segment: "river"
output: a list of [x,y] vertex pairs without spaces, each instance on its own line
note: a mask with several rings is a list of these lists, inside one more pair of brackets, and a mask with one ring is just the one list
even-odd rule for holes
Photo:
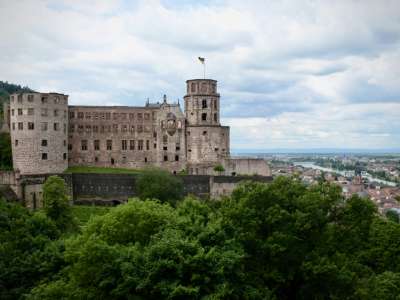
[[[322,167],[317,165],[313,162],[295,162],[292,164],[299,166],[301,166],[305,168],[309,168],[321,170],[327,172],[333,172],[344,176],[345,172],[346,171],[342,171],[330,168]],[[372,176],[369,174],[365,176],[363,176],[363,178],[367,178],[369,182],[374,182],[389,186],[396,187],[397,183],[380,179]]]

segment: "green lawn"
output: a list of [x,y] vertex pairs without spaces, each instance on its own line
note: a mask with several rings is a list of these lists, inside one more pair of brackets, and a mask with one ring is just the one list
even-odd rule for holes
[[79,226],[82,226],[86,224],[92,216],[103,215],[107,213],[112,207],[101,206],[77,205],[73,205],[72,208],[73,213],[77,220]]
[[70,167],[63,173],[89,173],[110,174],[139,174],[141,171],[137,169],[115,168],[103,167],[97,167],[77,166],[72,166],[74,167]]

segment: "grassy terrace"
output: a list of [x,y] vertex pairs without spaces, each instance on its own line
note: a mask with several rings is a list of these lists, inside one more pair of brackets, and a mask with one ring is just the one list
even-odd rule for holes
[[75,167],[70,167],[63,173],[70,173],[68,174],[75,173],[88,173],[107,174],[139,174],[141,171],[137,169],[114,168],[104,167],[95,167],[77,166],[73,166]]

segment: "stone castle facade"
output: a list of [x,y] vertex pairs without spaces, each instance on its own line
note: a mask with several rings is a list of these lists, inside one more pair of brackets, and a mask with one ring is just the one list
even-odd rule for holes
[[222,174],[231,175],[257,174],[267,176],[271,174],[265,160],[257,159],[234,159],[230,157],[230,138],[229,127],[220,125],[220,96],[217,90],[217,81],[209,79],[194,79],[186,81],[187,91],[184,97],[185,109],[183,113],[179,105],[167,103],[166,95],[161,103],[147,103],[142,107],[116,106],[68,106],[68,95],[53,93],[26,93],[12,94],[5,114],[11,133],[14,170],[22,174],[38,174],[61,173],[71,166],[90,166],[115,167],[141,169],[150,166],[156,166],[177,173],[184,170],[193,175],[211,175],[215,173],[214,167],[221,164],[225,170]]

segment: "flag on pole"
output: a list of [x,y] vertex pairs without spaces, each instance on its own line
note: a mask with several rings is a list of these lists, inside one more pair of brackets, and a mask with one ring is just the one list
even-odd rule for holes
[[205,64],[205,58],[201,57],[198,57],[199,61],[203,64]]

